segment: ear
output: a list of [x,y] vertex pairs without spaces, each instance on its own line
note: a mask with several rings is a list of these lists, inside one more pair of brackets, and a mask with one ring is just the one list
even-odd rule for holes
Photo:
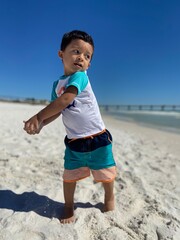
[[89,61],[88,68],[89,68],[91,64]]
[[58,50],[60,51],[58,51],[58,55],[62,60],[63,58],[63,51]]

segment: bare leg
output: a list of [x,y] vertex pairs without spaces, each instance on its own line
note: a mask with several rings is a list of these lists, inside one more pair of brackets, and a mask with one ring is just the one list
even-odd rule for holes
[[64,224],[66,223],[70,223],[74,222],[74,195],[76,184],[76,182],[69,183],[65,182],[63,182],[64,194],[65,205],[64,206],[64,215],[62,219],[60,219],[60,222]]
[[104,212],[110,211],[114,210],[115,206],[114,201],[114,195],[113,191],[114,187],[114,181],[107,183],[103,183],[104,191],[105,191],[104,206]]

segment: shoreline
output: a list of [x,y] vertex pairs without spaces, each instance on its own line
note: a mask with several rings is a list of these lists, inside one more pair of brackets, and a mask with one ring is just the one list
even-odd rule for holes
[[[118,116],[118,113],[109,113],[103,112],[104,115],[110,116],[114,119],[119,120],[124,122],[135,123],[142,126],[149,128],[163,131],[167,132],[171,132],[176,134],[180,134],[180,126],[177,126],[179,123],[178,119],[180,119],[180,113],[175,112],[171,113],[165,113],[165,112],[160,114],[155,112],[145,113],[147,112],[137,112],[134,111],[130,112],[120,112]],[[169,124],[163,121],[165,121],[165,117],[167,122],[167,118],[169,118]],[[143,116],[143,114],[145,118],[142,117],[138,119],[135,118],[138,116]],[[147,122],[147,117],[148,115],[150,119],[149,118]],[[172,120],[175,123],[173,124],[172,125]],[[162,118],[162,123],[160,119],[160,118]]]
[[180,155],[180,150],[179,146],[180,138],[180,134],[173,131],[167,131],[163,129],[159,129],[154,127],[146,126],[148,125],[143,124],[133,121],[127,121],[119,119],[117,119],[114,117],[106,114],[102,114],[103,119],[107,124],[108,125],[114,125],[112,126],[122,130],[123,131],[132,132],[139,135],[144,134],[144,136],[154,139],[152,138],[157,135],[160,136],[160,144],[165,144],[167,139],[169,139],[168,143],[168,147],[170,146],[172,152],[175,152],[175,154]]

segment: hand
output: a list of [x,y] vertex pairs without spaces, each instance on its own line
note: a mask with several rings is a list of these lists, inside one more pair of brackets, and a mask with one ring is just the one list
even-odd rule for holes
[[28,134],[33,135],[39,133],[43,126],[41,126],[42,124],[42,122],[40,122],[37,115],[34,115],[34,116],[29,119],[30,120],[24,121],[23,120],[24,124],[24,129]]
[[34,133],[36,134],[39,134],[41,130],[44,126],[44,125],[43,121],[39,126],[38,130]]

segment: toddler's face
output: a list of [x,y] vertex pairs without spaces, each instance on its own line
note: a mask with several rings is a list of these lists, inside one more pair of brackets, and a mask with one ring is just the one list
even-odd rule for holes
[[80,39],[76,39],[71,41],[64,51],[59,51],[59,56],[62,60],[64,65],[64,74],[66,75],[70,75],[78,71],[83,71],[87,70],[90,65],[91,58],[93,53],[93,47],[88,43]]

